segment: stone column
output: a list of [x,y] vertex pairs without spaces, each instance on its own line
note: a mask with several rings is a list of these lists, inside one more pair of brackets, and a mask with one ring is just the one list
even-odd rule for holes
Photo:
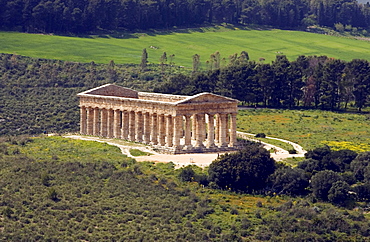
[[158,123],[157,114],[151,114],[151,132],[150,137],[151,135],[151,140],[150,144],[153,145],[157,145],[158,143]]
[[87,121],[86,134],[89,135],[93,135],[93,123],[94,125],[93,120],[94,122],[93,117],[93,108],[89,107],[87,109]]
[[99,108],[95,108],[94,110],[93,119],[93,124],[94,122],[93,129],[93,135],[95,136],[99,136],[99,127],[100,123],[99,118],[100,109]]
[[182,134],[183,128],[183,117],[178,115],[174,117],[174,139],[173,137],[174,145],[175,149],[180,149],[180,139]]
[[87,122],[86,117],[87,119],[86,107],[82,106],[80,108],[80,133],[83,135],[87,134],[86,133],[87,126]]
[[107,137],[107,123],[108,117],[107,119],[108,113],[107,109],[102,109],[101,112],[101,123],[100,132],[100,136],[105,137]]
[[159,145],[161,146],[165,146],[165,118],[163,114],[162,114],[158,116],[159,135]]
[[166,119],[166,146],[168,147],[172,147],[173,145],[173,117],[170,115],[169,115],[165,117]]
[[121,136],[121,111],[117,109],[115,110],[114,111],[113,129],[113,137],[116,138],[120,138]]
[[[188,150],[192,148],[191,139],[191,133],[192,129],[191,122],[191,115],[185,115],[185,146],[184,148]],[[193,121],[194,123],[194,120]]]
[[196,140],[197,134],[197,114],[193,114],[192,119],[192,130],[191,134],[193,135],[191,135],[193,140]]
[[204,114],[197,114],[196,117],[196,142],[195,147],[198,148],[202,148],[204,147],[203,142],[205,137],[205,133],[204,122],[205,122],[204,118]]
[[220,114],[220,128],[219,141],[220,139],[219,146],[222,147],[227,147],[226,139],[227,119],[227,115],[225,114]]
[[208,117],[208,133],[207,137],[208,135],[207,144],[207,148],[213,148],[215,147],[214,138],[214,114],[209,114]]
[[234,113],[231,113],[230,128],[230,141],[229,146],[231,147],[235,147],[235,146],[237,142],[236,135],[236,115],[238,114]]
[[143,141],[142,136],[143,138],[143,117],[142,112],[136,112],[136,142],[141,142]]
[[150,130],[151,132],[150,125],[150,116],[148,112],[145,112],[143,115],[144,120],[144,124],[143,129],[144,127],[143,134],[144,134],[143,141],[145,144],[149,144],[150,142]]
[[114,113],[113,109],[109,109],[106,111],[108,111],[107,128],[107,137],[109,138],[113,138],[113,121]]
[[129,114],[129,140],[131,141],[135,141],[135,113],[134,111],[130,111]]
[[218,114],[216,115],[215,124],[215,141],[216,143],[220,143],[219,135],[220,133],[220,115]]
[[129,112],[125,111],[122,111],[122,123],[121,138],[125,140],[128,140],[129,128]]

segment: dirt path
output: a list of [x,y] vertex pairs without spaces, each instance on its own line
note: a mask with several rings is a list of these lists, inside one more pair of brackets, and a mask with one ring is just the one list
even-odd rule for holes
[[[139,161],[166,162],[173,162],[176,168],[180,168],[189,165],[196,165],[201,167],[205,167],[210,165],[221,153],[188,154],[171,155],[167,154],[160,154],[155,151],[149,146],[145,146],[144,144],[132,143],[117,139],[111,139],[98,137],[77,135],[66,135],[63,137],[69,138],[101,142],[106,143],[110,145],[116,146],[120,148],[122,153]],[[289,154],[289,152],[279,147],[263,142],[265,149],[269,150],[273,147],[277,152],[275,153],[271,153],[271,157],[278,161],[283,160],[287,158],[294,157],[304,157],[305,152],[302,147],[297,144],[289,141],[276,138],[273,138],[292,145],[296,149],[298,154]],[[149,156],[137,156],[135,157],[130,154],[130,149],[138,149],[145,152],[153,154]],[[251,138],[246,135],[252,135],[250,134],[241,132],[237,132],[237,136],[260,142]]]
[[291,154],[286,150],[274,145],[259,141],[259,140],[251,138],[250,136],[254,136],[254,134],[242,132],[237,131],[237,136],[246,139],[250,140],[264,144],[264,148],[268,150],[272,148],[276,150],[277,150],[277,152],[271,154],[271,157],[278,161],[283,160],[287,158],[300,157],[304,157],[304,156],[307,151],[304,150],[303,147],[296,143],[286,140],[278,138],[270,137],[266,136],[266,138],[271,139],[277,140],[288,144],[293,146],[293,147],[297,152],[297,154]]

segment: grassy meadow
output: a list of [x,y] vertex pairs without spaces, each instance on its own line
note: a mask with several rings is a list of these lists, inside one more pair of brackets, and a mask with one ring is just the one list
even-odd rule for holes
[[307,150],[326,145],[330,146],[333,150],[344,149],[350,149],[359,152],[370,151],[370,116],[366,115],[346,113],[340,113],[316,110],[297,110],[259,109],[255,110],[252,109],[248,110],[240,110],[237,121],[238,130],[250,133],[264,133],[269,136],[279,138],[286,139],[297,143]]
[[229,55],[243,51],[247,51],[251,59],[257,61],[261,58],[265,58],[266,62],[274,60],[277,54],[284,54],[292,61],[300,55],[324,55],[349,61],[353,59],[365,59],[370,60],[370,42],[340,37],[296,31],[276,30],[242,30],[237,28],[213,27],[173,31],[175,32],[157,32],[116,35],[112,36],[108,35],[79,37],[70,37],[10,32],[0,32],[0,52],[40,58],[65,60],[79,62],[109,63],[112,59],[117,63],[140,63],[142,48],[147,48],[150,63],[159,63],[160,56],[165,52],[169,55],[175,54],[174,63],[190,68],[192,64],[192,56],[198,53],[201,57],[201,62],[205,63],[211,54],[217,51],[221,52],[221,57],[227,60]]

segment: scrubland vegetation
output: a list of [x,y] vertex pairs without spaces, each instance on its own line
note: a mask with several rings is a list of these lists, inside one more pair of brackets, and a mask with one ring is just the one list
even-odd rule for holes
[[[33,138],[17,136],[1,139],[0,162],[0,212],[1,240],[122,240],[138,241],[143,240],[188,241],[210,240],[217,241],[269,240],[280,241],[306,241],[310,240],[323,241],[366,241],[370,235],[369,222],[361,202],[356,210],[337,208],[327,203],[318,202],[314,200],[275,194],[260,196],[254,196],[201,186],[196,182],[180,180],[182,170],[174,170],[173,164],[138,163],[120,154],[117,148],[95,142],[71,140],[59,137],[47,137]],[[205,172],[193,166],[196,176],[204,176]]]
[[[0,241],[290,241],[369,241],[370,162],[369,129],[370,68],[367,38],[370,24],[370,4],[360,4],[353,0],[337,1],[278,1],[272,0],[250,1],[124,1],[8,1],[0,0],[0,29],[36,33],[41,35],[0,31],[0,51],[10,54],[0,54]],[[29,137],[21,134],[37,136],[41,133],[77,132],[79,119],[77,93],[107,83],[113,83],[138,90],[190,95],[202,92],[210,92],[238,99],[243,104],[255,108],[239,111],[238,130],[282,138],[297,142],[309,151],[302,160],[289,161],[293,166],[275,162],[258,144],[242,141],[244,147],[236,153],[221,155],[207,169],[191,166],[175,170],[173,164],[138,162],[122,154],[118,148],[97,142],[73,140],[55,136]],[[291,31],[274,30],[275,27],[357,37],[361,40]],[[133,147],[130,151],[133,156],[148,155]],[[52,32],[78,37],[53,36]]]

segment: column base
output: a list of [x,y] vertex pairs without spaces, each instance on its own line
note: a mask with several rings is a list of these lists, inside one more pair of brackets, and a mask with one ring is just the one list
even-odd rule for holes
[[210,149],[217,148],[217,146],[213,143],[211,144],[207,144],[207,148]]
[[229,147],[227,143],[223,143],[225,144],[221,144],[217,147],[221,148],[225,148]]
[[184,150],[189,151],[194,149],[195,148],[191,145],[187,145],[183,146],[182,150]]

